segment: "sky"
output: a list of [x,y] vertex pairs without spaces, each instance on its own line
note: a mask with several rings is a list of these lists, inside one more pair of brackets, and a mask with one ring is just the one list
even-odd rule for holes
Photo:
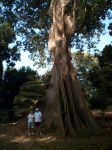
[[[28,56],[29,56],[29,52],[27,50],[26,52],[22,51],[21,52],[21,61],[17,61],[15,67],[15,68],[19,69],[23,66],[27,67],[28,66],[34,70],[35,70],[41,75],[45,73],[48,69],[51,69],[49,68],[37,68],[37,66],[34,66],[34,62],[31,60],[30,59]],[[109,34],[108,32],[109,32],[107,29],[109,22],[108,20],[104,21],[106,22],[106,28],[105,33],[106,31],[105,35],[101,35],[100,40],[100,41],[96,46],[96,48],[100,50],[101,52],[105,46],[106,45],[112,44],[112,38]],[[3,65],[4,63],[4,68],[6,68],[6,64],[4,61]]]
[[[27,52],[22,51],[21,54],[21,61],[17,61],[16,66],[14,66],[18,69],[22,67],[23,66],[30,66],[32,69],[37,70],[37,66],[32,65],[35,63],[31,60],[30,59],[28,56],[30,54]],[[100,50],[104,50],[103,49],[105,46],[106,45],[112,44],[111,40],[112,42],[112,37],[108,35],[110,34],[107,33],[106,34],[101,36],[101,41],[97,44],[97,48]],[[45,73],[48,69],[49,68],[39,68],[37,72],[41,75]]]
[[22,51],[21,54],[21,61],[17,61],[15,67],[18,69],[22,67],[22,66],[26,66],[27,67],[28,66],[34,70],[35,70],[41,75],[45,73],[48,69],[49,68],[37,68],[37,66],[34,66],[34,62],[27,56],[29,56],[29,52],[27,50],[26,52]]

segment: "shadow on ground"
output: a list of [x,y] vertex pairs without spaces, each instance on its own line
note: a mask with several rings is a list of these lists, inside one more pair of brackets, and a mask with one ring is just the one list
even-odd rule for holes
[[93,131],[83,132],[76,138],[75,139],[71,138],[67,138],[57,135],[55,134],[57,133],[48,133],[44,135],[39,137],[33,136],[28,136],[26,132],[26,128],[25,123],[19,123],[15,124],[8,124],[0,125],[0,150],[112,150],[112,131],[110,130],[104,130],[95,132]]

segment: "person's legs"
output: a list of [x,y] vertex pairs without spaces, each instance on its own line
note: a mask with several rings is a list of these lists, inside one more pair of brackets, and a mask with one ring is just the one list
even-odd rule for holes
[[35,135],[38,135],[38,126],[36,121],[35,124]]
[[35,122],[35,131],[36,135],[40,135],[40,130],[41,128],[40,127],[41,123],[39,122]]
[[32,123],[28,122],[28,135],[32,134],[31,133],[31,124]]
[[34,135],[34,124],[35,123],[31,122],[31,134]]
[[42,123],[38,122],[38,134],[41,135],[41,124]]

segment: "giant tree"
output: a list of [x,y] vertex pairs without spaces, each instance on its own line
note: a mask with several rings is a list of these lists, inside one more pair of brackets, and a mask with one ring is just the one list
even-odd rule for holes
[[[49,40],[48,44],[49,48],[52,52],[54,63],[53,67],[52,72],[51,84],[47,92],[48,98],[48,103],[47,107],[50,111],[45,114],[47,114],[46,123],[47,127],[55,126],[66,134],[68,134],[74,136],[76,135],[77,131],[83,128],[87,128],[98,129],[99,127],[89,111],[83,97],[81,90],[80,84],[77,78],[77,74],[71,62],[71,54],[69,46],[72,34],[76,31],[76,10],[77,2],[69,3],[72,1],[64,0],[56,1],[58,0],[52,0],[51,3],[48,14],[52,17],[52,23],[49,34]],[[73,6],[71,15],[70,13],[67,9],[71,3]],[[51,116],[52,113],[52,118]]]
[[[70,50],[71,44],[75,43],[76,47],[78,43],[79,48],[83,43],[89,41],[88,45],[90,49],[94,44],[91,38],[97,35],[98,37],[102,31],[104,27],[101,20],[110,15],[109,14],[108,9],[111,8],[112,4],[110,0],[97,0],[99,1],[93,0],[89,1],[85,0],[42,0],[44,1],[36,0],[25,0],[24,2],[20,0],[19,1],[11,1],[14,5],[13,11],[17,15],[18,21],[16,24],[16,29],[18,34],[24,36],[24,43],[29,51],[34,54],[34,59],[37,53],[42,57],[46,49],[48,33],[49,30],[49,39],[48,46],[52,55],[52,60],[53,58],[54,63],[51,75],[51,79],[47,93],[48,98],[46,112],[46,127],[49,128],[54,127],[66,134],[70,135],[75,136],[78,130],[85,128],[90,128],[95,129],[99,128],[96,122],[92,116],[85,103],[81,90],[80,84],[77,78],[77,74],[71,62],[72,59]],[[49,28],[50,23],[51,25],[50,31]],[[35,50],[38,50],[36,54]],[[87,39],[87,41],[82,39]]]
[[[83,22],[82,27],[82,32],[90,33],[90,30],[95,30],[95,26],[94,25],[92,29],[93,20],[87,18],[89,17],[88,13],[90,13],[90,9],[92,10],[91,13],[92,15],[96,13],[93,11],[95,7],[95,1],[90,2],[84,1],[78,1],[62,0],[58,1],[56,0],[52,0],[49,9],[48,14],[51,16],[52,20],[52,24],[49,33],[49,37],[48,46],[52,53],[54,63],[52,71],[51,84],[47,92],[48,99],[46,123],[47,127],[49,128],[52,126],[56,127],[65,133],[70,135],[75,136],[78,130],[85,128],[87,128],[98,129],[99,127],[88,109],[83,97],[79,81],[78,81],[76,72],[71,62],[71,58],[70,45],[71,39],[74,33],[78,33],[77,32],[78,29],[80,33],[80,31],[78,27],[78,9],[80,6],[83,12],[84,10]],[[94,23],[98,23],[98,16],[97,14],[94,18]],[[97,5],[101,7],[101,1],[98,1]],[[98,11],[98,8],[96,8],[96,11]],[[85,28],[83,28],[84,25]],[[80,3],[82,2],[83,4]],[[52,118],[51,116],[52,113]]]

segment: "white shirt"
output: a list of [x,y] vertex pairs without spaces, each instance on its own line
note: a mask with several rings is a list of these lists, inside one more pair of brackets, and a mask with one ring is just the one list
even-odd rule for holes
[[33,122],[34,116],[33,114],[28,114],[27,119],[28,117],[28,122]]
[[35,112],[34,114],[35,122],[41,122],[42,118],[41,120],[42,116],[42,114],[39,110],[39,112]]

